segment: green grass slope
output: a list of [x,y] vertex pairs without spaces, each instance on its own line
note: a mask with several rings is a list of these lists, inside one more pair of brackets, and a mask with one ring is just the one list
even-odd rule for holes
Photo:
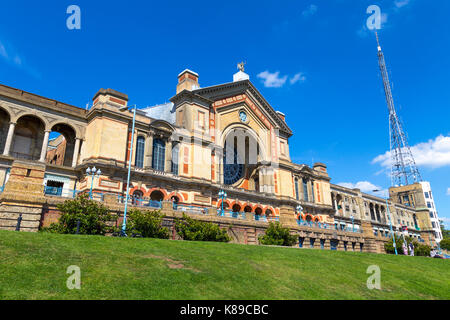
[[[389,256],[385,255],[288,248],[148,239],[117,238],[107,237],[24,233],[0,231],[0,299],[290,299],[450,299],[450,261],[419,257]],[[66,288],[67,268],[74,264],[81,268],[81,290],[70,290]],[[366,271],[370,265],[378,265],[381,270],[381,290],[368,290],[366,283],[369,276]]]

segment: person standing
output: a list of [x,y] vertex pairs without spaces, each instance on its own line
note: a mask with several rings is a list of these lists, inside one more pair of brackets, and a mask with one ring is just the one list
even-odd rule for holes
[[406,242],[404,241],[402,245],[403,254],[406,255],[408,255],[408,248]]
[[409,244],[410,254],[410,256],[414,256],[414,246],[412,242]]

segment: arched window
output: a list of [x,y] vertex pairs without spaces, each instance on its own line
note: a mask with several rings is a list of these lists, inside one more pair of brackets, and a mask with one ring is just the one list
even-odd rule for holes
[[297,200],[299,200],[299,189],[298,182],[298,178],[295,178],[295,195]]
[[177,144],[173,145],[172,150],[172,157],[171,172],[176,175],[178,175],[178,171],[179,151],[180,146],[178,142]]
[[138,168],[143,168],[144,164],[144,158],[145,142],[145,138],[141,136],[140,135],[137,139],[136,148],[135,162],[135,166]]
[[165,142],[159,139],[154,139],[153,146],[153,154],[152,165],[153,169],[157,170],[158,171],[164,171],[165,165],[164,167],[165,161]]
[[308,184],[306,179],[303,179],[303,183],[304,199],[302,200],[306,201],[309,201],[308,196]]

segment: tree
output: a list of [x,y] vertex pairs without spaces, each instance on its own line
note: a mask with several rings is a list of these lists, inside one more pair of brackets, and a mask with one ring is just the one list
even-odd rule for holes
[[177,232],[184,240],[193,241],[208,241],[223,242],[227,242],[232,241],[226,230],[221,229],[217,224],[195,220],[191,218],[185,214],[183,214],[183,219],[175,219],[175,227]]
[[[417,256],[430,256],[431,247],[427,245],[421,244],[416,241],[413,238],[409,237],[405,237],[406,243],[408,245],[413,242],[414,250],[414,255]],[[396,244],[397,252],[399,255],[403,255],[403,251],[402,247],[404,242],[404,238],[403,237],[399,237],[395,234],[395,240]],[[394,254],[395,252],[392,238],[387,242],[384,244],[386,253],[390,254]]]
[[270,222],[268,229],[266,229],[265,234],[259,238],[260,243],[266,245],[292,246],[296,243],[297,240],[296,237],[290,234],[290,230],[281,226],[280,222]]
[[441,249],[448,250],[450,250],[450,237],[446,237],[448,238],[444,238],[439,244]]
[[168,239],[170,236],[168,228],[162,227],[162,223],[164,215],[158,210],[152,211],[141,211],[137,209],[132,209],[129,214],[127,221],[127,234],[137,234],[143,237],[148,238],[155,238]]
[[112,227],[107,226],[107,222],[115,221],[118,218],[110,214],[108,208],[102,204],[89,199],[87,195],[81,195],[75,199],[67,200],[62,204],[60,204],[56,207],[60,210],[61,214],[58,222],[52,224],[47,228],[43,228],[42,231],[66,234],[75,234],[79,226],[79,234],[94,235],[102,235],[112,231]]

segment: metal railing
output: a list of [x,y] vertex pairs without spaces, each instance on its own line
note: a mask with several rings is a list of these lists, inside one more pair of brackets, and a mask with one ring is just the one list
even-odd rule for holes
[[[152,200],[149,198],[143,198],[129,197],[128,200],[128,204],[131,205],[141,207],[148,207],[157,209],[161,209],[162,207],[162,201],[158,201]],[[124,204],[126,200],[126,196],[118,195],[117,194],[118,201],[119,203]]]
[[338,228],[337,225],[333,225],[325,223],[308,221],[302,220],[297,220],[297,224],[300,226],[304,226],[314,228],[325,229],[330,230],[334,230],[346,232],[359,233],[363,233],[362,229],[354,227],[350,227]]
[[209,211],[208,208],[199,206],[192,206],[181,204],[173,203],[173,209],[177,211],[181,211],[181,212],[198,214],[207,215]]
[[57,187],[45,186],[44,189],[44,194],[48,196],[54,196],[68,198],[75,198],[80,191],[74,190],[63,189],[62,187]]

